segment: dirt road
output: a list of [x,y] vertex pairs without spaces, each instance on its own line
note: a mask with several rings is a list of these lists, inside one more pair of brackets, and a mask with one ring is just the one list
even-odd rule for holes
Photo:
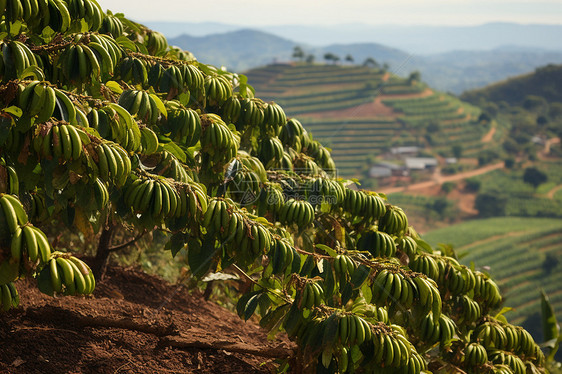
[[434,179],[427,181],[405,186],[386,188],[380,188],[380,190],[386,194],[400,192],[411,191],[428,188],[434,186],[439,186],[446,182],[453,182],[462,180],[487,173],[494,170],[500,169],[504,167],[504,161],[488,165],[480,168],[460,173],[448,176],[443,176],[439,173],[434,173]]

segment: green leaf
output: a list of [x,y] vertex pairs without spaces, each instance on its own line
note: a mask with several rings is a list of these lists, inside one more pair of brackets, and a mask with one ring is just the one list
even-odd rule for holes
[[203,242],[201,243],[197,240],[192,240],[188,242],[188,264],[194,276],[200,278],[205,275],[210,268],[216,252],[215,247],[215,242],[214,233],[209,233],[204,238]]
[[260,294],[257,294],[250,298],[247,304],[245,309],[243,318],[247,321],[253,314],[258,305]]
[[359,289],[366,280],[368,277],[370,273],[370,268],[362,264],[355,269],[355,270],[351,277],[351,278],[350,282],[353,287],[354,290]]
[[429,253],[433,253],[434,252],[430,245],[425,241],[421,239],[418,239],[414,238],[415,241],[418,246],[419,247],[424,251]]
[[322,341],[322,347],[333,347],[337,340],[339,320],[336,313],[332,313],[326,320],[324,323],[325,326]]
[[110,89],[115,93],[119,95],[121,95],[123,91],[122,87],[117,82],[113,81],[107,81],[105,84],[106,87]]
[[115,40],[120,46],[126,50],[129,50],[133,52],[137,52],[137,48],[135,44],[129,39],[123,35],[118,37]]
[[173,142],[166,143],[168,144],[163,145],[163,149],[173,154],[176,158],[184,163],[186,163],[187,157],[185,153],[177,144]]
[[17,117],[21,117],[21,116],[23,113],[22,109],[16,106],[12,106],[2,109],[2,111],[8,113],[12,114]]
[[316,244],[315,247],[325,252],[332,257],[334,257],[334,259],[337,255],[337,252],[331,248],[323,244]]
[[560,327],[559,326],[552,306],[549,299],[544,290],[541,290],[541,318],[543,333],[543,339],[546,341],[556,339],[558,339]]

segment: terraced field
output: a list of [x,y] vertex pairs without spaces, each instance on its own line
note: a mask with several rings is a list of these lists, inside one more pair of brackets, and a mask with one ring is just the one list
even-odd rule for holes
[[381,70],[357,66],[301,64],[276,64],[252,70],[246,73],[258,96],[267,101],[274,101],[282,105],[289,116],[296,116],[311,131],[315,138],[332,148],[334,158],[343,177],[361,177],[361,172],[365,170],[368,157],[383,153],[393,146],[412,145],[431,148],[431,152],[451,157],[453,145],[462,145],[463,156],[472,157],[493,144],[484,144],[480,140],[490,127],[477,124],[479,109],[444,93],[435,92],[422,83],[412,82]]
[[540,288],[544,289],[548,295],[558,316],[558,320],[562,320],[562,260],[562,223],[561,219],[504,217],[469,221],[430,232],[423,238],[433,245],[440,243],[452,243],[459,254],[466,254],[460,261],[468,266],[472,261],[481,269],[488,269],[489,273],[497,280],[505,297],[505,305],[515,308],[505,315],[514,323],[521,324],[527,317],[540,312]]

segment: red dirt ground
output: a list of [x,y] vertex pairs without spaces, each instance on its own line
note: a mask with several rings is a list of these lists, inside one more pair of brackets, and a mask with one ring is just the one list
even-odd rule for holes
[[40,293],[32,280],[21,280],[16,283],[22,303],[16,309],[0,314],[0,373],[90,373],[94,374],[121,373],[270,373],[274,366],[272,358],[292,354],[294,348],[287,340],[268,341],[264,330],[252,321],[245,322],[236,315],[212,302],[206,301],[198,292],[189,293],[185,288],[172,285],[158,278],[131,268],[111,267],[102,283],[97,285],[93,297],[50,297]]

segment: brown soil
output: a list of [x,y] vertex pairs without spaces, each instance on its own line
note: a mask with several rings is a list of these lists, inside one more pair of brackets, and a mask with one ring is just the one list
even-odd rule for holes
[[97,285],[93,297],[49,297],[38,292],[33,280],[21,280],[15,283],[20,293],[21,302],[20,307],[0,315],[0,373],[203,373],[270,373],[274,366],[272,357],[292,355],[293,348],[288,341],[268,341],[264,330],[252,321],[245,322],[228,310],[204,299],[198,292],[189,293],[185,288],[172,285],[158,278],[134,269],[113,267],[109,269],[105,280]]
[[496,127],[494,126],[492,127],[491,127],[489,131],[482,137],[481,142],[484,143],[490,142],[493,138],[494,135],[496,131]]
[[397,113],[391,108],[383,104],[380,98],[376,98],[375,101],[344,109],[304,114],[308,117],[315,118],[346,118],[350,117],[355,118],[365,118],[380,117],[391,118],[396,117],[400,114]]

